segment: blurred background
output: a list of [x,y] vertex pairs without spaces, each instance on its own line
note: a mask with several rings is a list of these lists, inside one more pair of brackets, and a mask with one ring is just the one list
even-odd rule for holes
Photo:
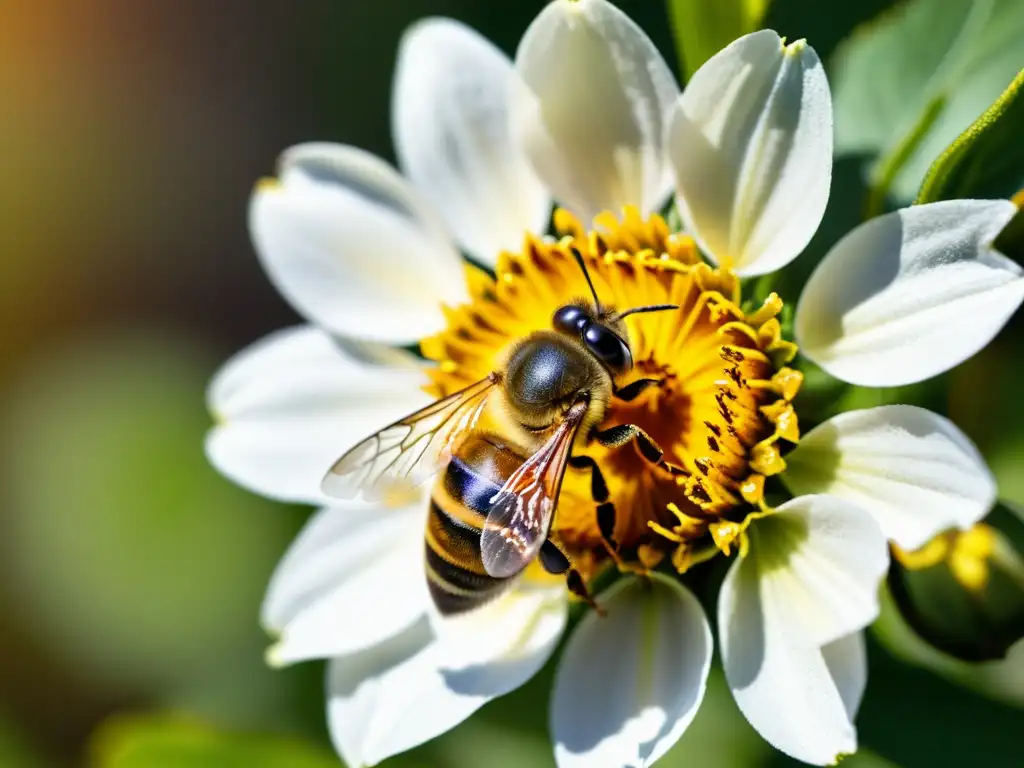
[[[145,766],[336,766],[323,723],[322,667],[313,663],[274,673],[265,667],[257,612],[271,569],[309,512],[258,499],[221,479],[204,461],[205,387],[219,363],[246,344],[297,319],[262,274],[247,238],[245,206],[253,182],[272,171],[279,150],[313,138],[356,144],[392,160],[388,107],[395,48],[404,26],[425,15],[448,15],[467,21],[510,53],[541,0],[334,0],[143,3],[134,0],[4,0],[0,17],[0,144],[4,156],[0,184],[0,766],[138,768]],[[871,679],[859,722],[866,753],[848,761],[851,766],[1020,765],[1024,658],[966,668],[919,646],[897,626],[870,646]],[[998,475],[1004,497],[1024,504],[1024,401],[1021,394],[1023,312],[990,348],[922,395],[975,438]],[[550,668],[525,688],[489,706],[456,731],[387,764],[399,766],[553,765],[545,725]],[[745,726],[718,675],[698,719],[663,765],[763,766],[788,764]],[[806,36],[828,65],[839,41],[890,5],[882,0],[827,5],[809,0],[773,0],[764,24],[793,39]],[[807,267],[861,215],[865,191],[861,156],[839,160],[827,222],[804,261]],[[677,62],[666,7],[660,0],[620,0],[672,61]]]

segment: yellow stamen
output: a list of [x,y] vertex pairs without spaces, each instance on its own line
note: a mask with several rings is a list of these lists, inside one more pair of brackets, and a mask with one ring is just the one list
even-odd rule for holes
[[916,551],[909,552],[892,544],[893,556],[907,570],[921,570],[933,567],[945,562],[955,579],[966,589],[979,592],[987,585],[990,574],[990,560],[996,552],[997,538],[992,528],[980,523],[965,531],[950,531],[933,539]]

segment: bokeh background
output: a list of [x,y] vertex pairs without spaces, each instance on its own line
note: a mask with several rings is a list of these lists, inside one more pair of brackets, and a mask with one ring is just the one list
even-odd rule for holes
[[[336,766],[323,723],[322,667],[313,663],[274,673],[265,667],[257,611],[271,569],[309,512],[261,500],[219,478],[204,460],[205,386],[221,360],[264,334],[298,320],[263,277],[248,240],[245,208],[253,181],[272,172],[276,154],[290,144],[313,139],[353,143],[393,160],[388,127],[389,88],[397,42],[404,27],[424,15],[449,15],[470,23],[509,52],[543,2],[539,0],[328,0],[274,1],[3,0],[0,16],[0,487],[0,766],[138,768],[145,766]],[[966,669],[900,639],[898,628],[870,646],[871,679],[859,720],[866,753],[848,761],[851,766],[1020,765],[1024,659]],[[997,473],[1004,497],[1024,503],[1023,312],[986,352],[961,367],[928,396],[978,442]],[[465,725],[392,764],[398,766],[552,766],[545,724],[550,668],[525,688],[486,707]],[[663,765],[718,767],[788,765],[743,724],[717,672],[701,714]],[[828,4],[807,0],[773,0],[765,24],[792,38],[807,37],[827,63],[838,42],[890,5],[882,0]],[[804,259],[807,265],[859,217],[865,192],[859,158],[839,160],[827,223]],[[659,0],[620,0],[671,60],[676,62],[666,9]]]

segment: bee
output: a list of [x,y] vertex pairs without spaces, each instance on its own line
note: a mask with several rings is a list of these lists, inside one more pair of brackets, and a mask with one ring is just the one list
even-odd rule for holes
[[592,441],[615,447],[634,440],[642,455],[654,464],[662,462],[662,452],[645,432],[632,423],[598,430],[613,396],[629,401],[658,380],[642,378],[620,389],[615,385],[633,368],[633,357],[624,318],[635,313],[679,309],[671,304],[650,305],[616,312],[601,305],[581,253],[572,251],[588,283],[593,300],[568,303],[555,311],[550,329],[538,330],[508,347],[498,368],[481,380],[391,424],[357,444],[335,463],[322,481],[325,494],[348,499],[360,491],[372,498],[382,498],[399,486],[414,487],[440,471],[432,490],[425,538],[426,572],[430,594],[441,615],[460,614],[482,605],[500,594],[535,557],[552,574],[567,574],[568,589],[593,604],[582,578],[565,554],[548,538],[567,467],[589,470],[599,528],[608,546],[614,547],[614,511],[605,482],[595,462],[588,455],[572,456],[574,447],[584,447]]

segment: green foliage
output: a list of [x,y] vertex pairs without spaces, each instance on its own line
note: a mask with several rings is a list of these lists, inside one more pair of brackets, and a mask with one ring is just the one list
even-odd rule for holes
[[770,0],[718,0],[712,3],[705,0],[667,0],[674,39],[683,70],[684,77],[688,80],[704,62],[735,39],[760,28]]
[[932,161],[998,98],[1024,62],[1024,4],[1016,0],[910,0],[858,29],[838,48],[831,69],[836,118],[836,153],[860,153],[880,159],[871,169],[872,185],[877,188],[876,196],[890,192],[903,203],[913,199]]
[[949,373],[950,382],[948,415],[978,446],[996,477],[1001,498],[1024,505],[1024,475],[1021,471],[1021,458],[1024,454],[1024,410],[1021,406],[1021,382],[1024,378],[1024,356],[1020,355],[1011,333],[1005,333],[982,351]]
[[84,675],[102,679],[109,688],[163,692],[229,673],[236,661],[245,663],[238,677],[246,681],[262,671],[260,633],[255,619],[268,575],[295,527],[281,509],[230,484],[209,466],[201,447],[208,422],[202,395],[215,363],[180,335],[141,331],[89,336],[58,349],[24,372],[23,382],[12,395],[4,413],[11,449],[5,477],[15,513],[6,532],[9,570],[37,631]]
[[925,203],[958,198],[986,198],[1011,197],[1024,186],[1024,84],[1024,69],[1022,69],[996,101],[977,118],[932,164],[918,194],[916,203]]
[[830,415],[846,411],[909,403],[918,405],[940,413],[944,411],[945,394],[948,386],[948,375],[943,375],[920,382],[894,387],[868,387],[850,384],[835,403],[833,411]]
[[896,768],[895,764],[887,760],[865,748],[861,747],[855,754],[845,757],[841,762],[842,768]]
[[91,768],[337,768],[340,762],[332,754],[291,738],[264,735],[221,732],[189,719],[156,715],[123,716],[107,722],[93,738]]
[[28,741],[24,734],[20,733],[15,724],[9,721],[4,712],[0,712],[0,767],[7,768],[44,768],[50,764],[37,754],[37,750]]
[[891,405],[912,403],[940,413],[946,412],[946,394],[949,384],[949,374],[944,374],[922,382],[894,387],[869,387],[849,384],[833,377],[811,361],[798,357],[796,365],[804,374],[804,381],[798,396],[801,431],[805,433],[815,426],[842,412]]

